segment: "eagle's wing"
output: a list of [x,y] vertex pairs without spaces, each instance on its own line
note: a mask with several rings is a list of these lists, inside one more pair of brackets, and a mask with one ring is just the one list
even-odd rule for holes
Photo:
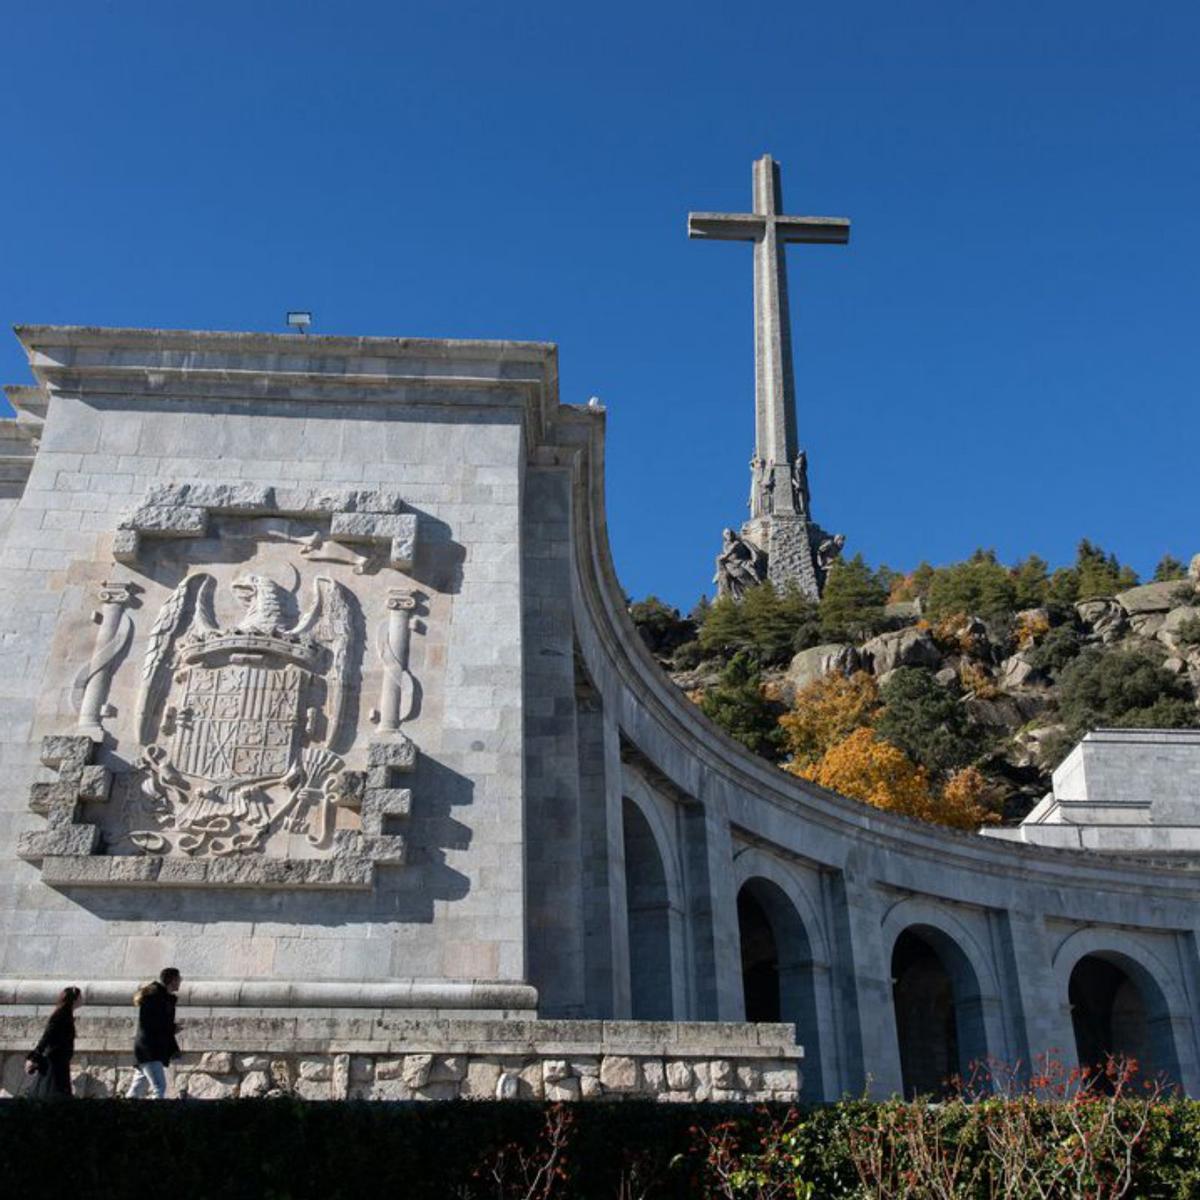
[[216,627],[212,618],[211,599],[213,577],[203,572],[182,580],[163,605],[151,629],[142,666],[142,683],[139,697],[136,723],[141,742],[150,742],[154,722],[159,713],[169,677],[171,652],[177,638],[195,622],[208,630]]
[[327,678],[329,710],[327,745],[333,746],[337,743],[344,716],[350,682],[351,650],[354,633],[354,615],[350,594],[344,586],[327,576],[318,576],[314,581],[311,603],[298,620],[293,632],[310,634],[327,648],[332,656]]

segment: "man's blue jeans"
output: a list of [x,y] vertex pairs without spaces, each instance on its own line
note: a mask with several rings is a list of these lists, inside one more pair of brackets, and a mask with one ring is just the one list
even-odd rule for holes
[[133,1082],[127,1094],[127,1098],[144,1098],[149,1090],[152,1099],[165,1099],[167,1085],[165,1065],[157,1061],[138,1064]]

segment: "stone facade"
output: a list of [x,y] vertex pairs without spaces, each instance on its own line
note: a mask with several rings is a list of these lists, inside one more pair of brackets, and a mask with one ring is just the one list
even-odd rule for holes
[[547,348],[326,340],[318,353],[302,352],[275,337],[22,330],[40,385],[39,447],[0,551],[0,587],[5,592],[0,707],[6,770],[26,783],[5,793],[7,858],[0,870],[0,923],[24,936],[7,940],[3,971],[10,977],[61,973],[137,979],[164,956],[189,961],[198,978],[523,981],[526,976],[521,821],[523,777],[519,552],[524,420],[546,400]]
[[[1179,856],[1098,854],[1014,844],[910,822],[822,790],[745,753],[666,679],[633,630],[608,548],[604,503],[604,410],[560,406],[553,346],[41,327],[20,329],[37,386],[11,389],[25,433],[11,437],[0,509],[0,1033],[8,1086],[58,987],[84,987],[78,1070],[109,1091],[128,1056],[134,987],[168,963],[183,969],[181,1090],[191,1095],[487,1095],[826,1098],[923,1086],[930,1062],[1027,1061],[1052,1048],[1069,1062],[1094,1060],[1117,989],[1125,1048],[1194,1094],[1200,1092],[1200,875]],[[1150,811],[1179,799],[1171,771],[1148,774]],[[1108,999],[1079,989],[1108,971]]]

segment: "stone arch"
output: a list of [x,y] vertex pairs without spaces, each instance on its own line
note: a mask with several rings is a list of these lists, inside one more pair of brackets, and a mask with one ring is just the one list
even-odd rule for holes
[[890,970],[903,1093],[941,1092],[950,1076],[970,1078],[975,1063],[984,1063],[991,1055],[1003,1055],[1004,1041],[998,983],[988,956],[963,922],[937,904],[914,897],[896,904],[883,921],[883,942]]
[[817,972],[827,977],[827,965],[814,963],[810,937],[795,907],[776,883],[757,875],[744,882],[737,893],[739,938],[741,946],[744,995],[747,1021],[787,1022],[795,1027],[797,1041],[804,1047],[803,1094],[805,1099],[821,1100],[825,1093],[821,1058],[824,1049],[819,1010]]
[[1144,1078],[1161,1078],[1171,1085],[1184,1085],[1191,1026],[1187,998],[1170,967],[1150,947],[1129,932],[1091,927],[1067,936],[1054,955],[1054,968],[1060,994],[1070,1013],[1077,1057],[1081,1066],[1099,1066],[1108,1054],[1126,1055],[1137,1059]]
[[[803,1092],[804,1099],[833,1099],[846,1090],[847,1082],[838,1075],[838,1029],[835,1018],[828,943],[817,907],[785,863],[755,847],[743,847],[733,856],[734,884],[738,898],[738,936],[742,943],[743,991],[748,957],[746,953],[745,898],[758,908],[767,924],[774,951],[775,989],[778,1019],[796,1026],[796,1041],[804,1047]],[[756,1014],[748,1007],[745,1020],[755,1020]]]
[[679,874],[667,829],[651,797],[630,795],[644,789],[626,786],[622,807],[626,912],[627,916],[630,992],[630,1016],[636,1020],[669,1020],[683,1017],[683,905]]

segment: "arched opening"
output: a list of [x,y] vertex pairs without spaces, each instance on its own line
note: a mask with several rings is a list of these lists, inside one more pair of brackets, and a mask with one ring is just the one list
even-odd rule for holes
[[755,877],[742,885],[737,897],[744,1002],[747,1022],[787,1022],[795,1025],[797,1042],[804,1047],[802,1097],[816,1101],[823,1098],[821,1043],[811,945],[806,929],[791,901],[779,886],[765,879]]
[[1167,1083],[1178,1083],[1179,1068],[1167,1005],[1160,988],[1144,968],[1121,955],[1095,953],[1082,956],[1071,972],[1067,988],[1079,1065],[1098,1071],[1098,1087],[1110,1091],[1113,1082],[1105,1070],[1111,1058],[1135,1060],[1139,1079],[1164,1079]]
[[782,1020],[779,987],[779,958],[774,933],[764,910],[747,884],[738,893],[737,902],[745,1013],[747,1022],[778,1022]]
[[623,807],[626,901],[627,907],[632,1019],[638,1020],[670,1020],[674,1018],[672,995],[669,894],[663,862],[649,822],[635,803],[624,797]]
[[953,1078],[969,1079],[973,1063],[985,1061],[987,1052],[978,980],[964,953],[945,933],[928,926],[905,929],[896,940],[892,955],[891,975],[904,1095],[909,1098],[922,1094],[941,1098],[953,1091]]

